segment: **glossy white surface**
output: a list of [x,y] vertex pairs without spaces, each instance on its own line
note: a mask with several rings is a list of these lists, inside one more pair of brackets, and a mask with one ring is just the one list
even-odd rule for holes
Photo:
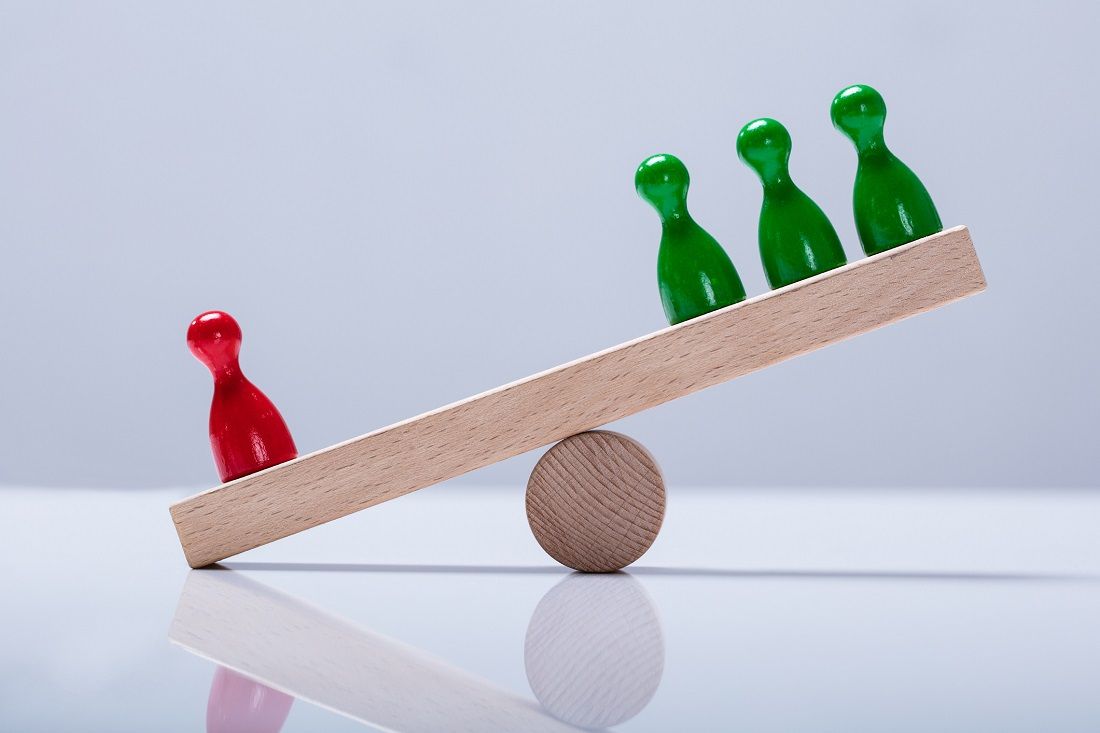
[[142,493],[5,489],[0,492],[0,574],[3,584],[0,731],[202,731],[215,665],[189,649],[260,677],[296,697],[283,731],[364,730],[363,720],[389,730],[571,730],[576,723],[630,731],[1092,731],[1100,727],[1100,696],[1097,692],[1100,604],[1100,496],[1084,491],[670,490],[667,521],[656,545],[626,576],[572,576],[543,555],[526,528],[521,491],[443,486],[429,489],[228,561],[229,570],[187,571],[166,508],[187,491]]

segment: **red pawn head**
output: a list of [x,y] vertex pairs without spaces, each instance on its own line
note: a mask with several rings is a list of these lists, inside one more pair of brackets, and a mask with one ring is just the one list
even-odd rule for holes
[[188,328],[187,341],[191,352],[210,369],[215,381],[209,428],[213,455],[222,480],[230,481],[297,457],[296,446],[283,418],[272,402],[241,373],[238,358],[242,337],[240,326],[229,314],[219,311],[209,311],[198,316]]
[[238,357],[242,339],[242,333],[239,325],[235,319],[227,313],[219,311],[208,311],[195,318],[190,325],[187,335],[188,346],[193,355],[211,370],[216,380],[223,376],[228,376],[234,372],[239,372]]

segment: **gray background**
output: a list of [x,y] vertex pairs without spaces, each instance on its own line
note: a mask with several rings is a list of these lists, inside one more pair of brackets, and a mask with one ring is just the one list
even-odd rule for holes
[[[762,114],[783,120],[794,136],[793,176],[832,218],[852,259],[860,255],[849,208],[855,153],[827,119],[832,94],[853,81],[878,86],[890,107],[886,140],[929,186],[946,225],[970,225],[991,287],[980,297],[635,416],[617,425],[652,448],[672,482],[725,485],[1095,485],[1096,337],[1100,298],[1094,286],[1096,188],[1096,6],[878,2],[825,4],[527,3],[61,3],[0,1],[0,333],[0,483],[123,487],[207,485],[216,480],[205,435],[211,378],[185,349],[185,326],[202,309],[227,308],[245,327],[244,368],[280,407],[304,453],[656,329],[664,325],[654,280],[659,221],[633,191],[633,170],[651,152],[676,152],[693,172],[692,211],[729,251],[752,294],[766,290],[755,242],[760,186],[733,152],[739,125]],[[521,484],[536,457],[531,453],[470,476],[477,483]]]

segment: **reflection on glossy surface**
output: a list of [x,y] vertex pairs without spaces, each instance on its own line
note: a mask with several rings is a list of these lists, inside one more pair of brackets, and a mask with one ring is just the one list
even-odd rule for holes
[[488,682],[422,652],[331,615],[237,573],[224,570],[202,570],[189,572],[170,631],[171,640],[195,653],[268,686],[377,727],[408,732],[466,731],[473,733],[515,731],[558,733],[577,729],[550,716],[532,702],[506,692]]
[[664,643],[656,611],[640,583],[628,575],[568,576],[541,599],[528,625],[524,654],[528,680],[543,708],[427,654],[333,616],[238,573],[225,570],[197,570],[188,575],[169,634],[172,641],[219,665],[208,707],[208,731],[275,732],[281,728],[295,696],[373,726],[399,731],[515,731],[560,733],[615,725],[636,716],[654,696],[663,672]]
[[627,573],[605,575],[571,575],[552,588],[539,603],[531,619],[525,640],[524,657],[529,684],[540,703],[558,719],[586,728],[601,728],[620,724],[636,716],[651,700],[660,683],[664,666],[664,644],[662,631],[654,605],[640,583]]
[[208,702],[206,724],[207,733],[279,733],[290,711],[294,698],[284,693],[274,690],[224,667],[219,667],[215,673]]

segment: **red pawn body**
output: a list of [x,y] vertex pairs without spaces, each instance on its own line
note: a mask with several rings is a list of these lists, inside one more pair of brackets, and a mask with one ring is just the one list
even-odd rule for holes
[[240,326],[229,314],[219,311],[209,311],[198,316],[188,328],[187,341],[191,352],[208,367],[214,378],[214,393],[210,412],[209,433],[214,459],[222,481],[227,482],[297,457],[297,450],[289,429],[278,410],[268,397],[241,373],[238,358],[242,337]]

